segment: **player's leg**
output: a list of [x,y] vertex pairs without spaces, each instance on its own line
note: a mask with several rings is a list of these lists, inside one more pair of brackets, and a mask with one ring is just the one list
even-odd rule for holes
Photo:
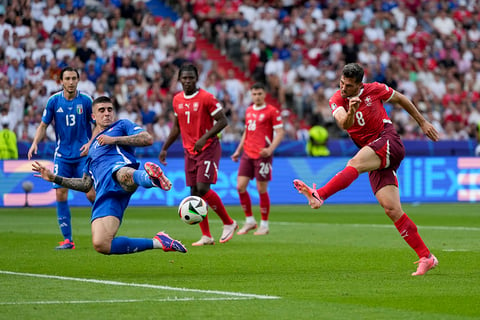
[[248,232],[257,228],[257,224],[254,216],[253,216],[251,200],[250,196],[247,190],[248,185],[250,180],[254,177],[254,166],[252,158],[251,160],[245,153],[241,156],[237,177],[237,190],[239,197],[239,199],[242,209],[244,212],[246,219],[244,226],[236,233],[239,235],[243,235],[248,233]]
[[223,232],[220,238],[220,244],[228,241],[232,238],[235,231],[238,227],[238,224],[229,216],[221,199],[215,191],[210,188],[211,185],[216,183],[218,174],[218,170],[221,154],[221,149],[220,145],[217,141],[204,150],[203,152],[194,159],[196,171],[195,184],[197,195],[203,198],[214,212],[215,211],[222,221],[224,225]]
[[[58,250],[71,249],[75,249],[75,245],[73,241],[72,233],[71,218],[71,212],[68,203],[68,189],[54,183],[53,187],[56,193],[56,208],[57,218],[58,224],[64,239],[56,249]],[[75,177],[76,171],[76,165],[71,163],[61,162],[59,159],[55,158],[54,163],[54,173],[61,176],[66,177]]]
[[269,222],[270,204],[270,200],[268,190],[268,185],[269,181],[257,181],[257,188],[259,195],[260,201],[259,205],[260,203],[261,220],[259,229],[253,235],[267,235],[269,232]]
[[[391,177],[396,180],[391,184],[386,185],[380,188],[375,194],[378,201],[384,209],[386,214],[393,222],[398,231],[407,244],[416,252],[420,260],[418,261],[419,265],[417,271],[411,275],[422,275],[437,265],[438,261],[435,256],[431,254],[418,232],[417,227],[413,221],[402,210],[398,188],[395,184],[397,177]],[[372,187],[374,189],[376,179],[379,179],[379,175],[387,176],[389,170],[374,171],[370,176]]]
[[72,233],[71,218],[71,212],[68,203],[68,188],[55,188],[56,196],[56,207],[57,219],[59,227],[64,239],[56,248],[58,250],[71,249],[75,249],[75,245],[73,241]]
[[[130,195],[127,194],[118,196],[118,198],[98,199],[92,213],[92,243],[96,251],[103,254],[127,254],[139,252],[152,249],[162,249],[165,251],[176,251],[184,253],[188,250],[178,241],[173,239],[166,234],[162,232],[157,233],[153,239],[149,238],[133,238],[122,236],[116,237],[123,215],[124,210],[127,206]],[[112,215],[104,215],[107,210]]]
[[248,233],[248,232],[257,228],[257,224],[254,216],[253,216],[251,200],[250,196],[247,190],[247,188],[250,178],[246,176],[242,176],[238,175],[237,178],[237,190],[239,197],[239,199],[241,206],[246,218],[245,223],[241,229],[236,233],[239,235],[243,235]]
[[146,188],[158,187],[166,191],[170,190],[172,185],[170,181],[166,176],[161,168],[156,164],[152,162],[146,162],[144,165],[144,170],[139,170],[131,171],[132,177],[133,182],[137,185]]

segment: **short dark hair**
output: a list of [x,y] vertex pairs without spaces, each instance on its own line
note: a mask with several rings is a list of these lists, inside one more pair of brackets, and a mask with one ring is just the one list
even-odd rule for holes
[[183,63],[179,69],[178,76],[179,79],[181,77],[181,73],[184,71],[193,71],[195,74],[197,79],[199,78],[198,71],[197,67],[194,64],[190,63],[185,63],[184,65]]
[[78,78],[80,77],[78,70],[72,67],[66,66],[68,67],[64,67],[61,71],[60,74],[60,80],[63,80],[63,76],[66,71],[70,71],[75,72]]
[[107,96],[100,96],[93,100],[92,105],[92,109],[96,104],[105,103],[111,103],[113,106],[113,102],[111,98]]
[[345,78],[351,78],[355,79],[355,82],[358,83],[362,82],[364,75],[364,69],[357,63],[350,63],[346,65],[345,65],[343,69],[342,74]]
[[260,82],[258,82],[254,83],[251,87],[251,89],[261,89],[265,91],[266,89],[265,84],[264,84]]

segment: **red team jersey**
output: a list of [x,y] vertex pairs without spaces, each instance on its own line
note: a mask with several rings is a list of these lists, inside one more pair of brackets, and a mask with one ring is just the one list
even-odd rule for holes
[[[184,149],[188,151],[190,154],[194,154],[194,146],[196,141],[200,139],[205,133],[213,127],[215,114],[222,110],[222,106],[213,95],[203,89],[199,89],[196,93],[190,96],[185,96],[183,92],[176,94],[173,99],[173,108],[179,124]],[[202,150],[205,150],[215,140],[219,138],[215,136],[207,140],[205,145]]]
[[245,126],[246,134],[244,142],[244,151],[251,159],[259,159],[261,149],[267,147],[271,144],[273,139],[274,129],[281,128],[283,124],[279,110],[274,106],[266,104],[266,105],[259,107],[252,105],[247,108],[245,118]]
[[[359,147],[363,147],[377,138],[383,130],[385,123],[392,123],[386,112],[383,103],[389,101],[394,94],[394,90],[385,84],[376,82],[372,83],[365,83],[359,94],[361,101],[360,105],[355,115],[355,119],[354,123],[347,131],[352,139]],[[348,112],[349,106],[349,99],[345,99],[341,97],[340,90],[338,90],[329,101],[333,116],[339,108],[343,108]]]

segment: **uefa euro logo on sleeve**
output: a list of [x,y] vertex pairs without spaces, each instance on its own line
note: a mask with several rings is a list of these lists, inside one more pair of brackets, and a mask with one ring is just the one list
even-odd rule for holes
[[80,104],[76,106],[77,114],[83,114],[83,105]]

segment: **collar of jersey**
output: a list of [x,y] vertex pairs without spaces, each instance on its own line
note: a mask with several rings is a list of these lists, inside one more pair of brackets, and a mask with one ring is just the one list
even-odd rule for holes
[[364,89],[363,87],[362,87],[359,92],[356,96],[349,97],[348,99],[355,98],[353,97],[358,97],[363,93]]
[[199,92],[199,90],[196,91],[196,92],[190,95],[186,95],[185,92],[183,94],[185,99],[190,99],[196,96]]
[[260,105],[262,106],[256,106],[254,103],[253,108],[255,110],[260,110],[264,108],[266,108],[266,104]]

